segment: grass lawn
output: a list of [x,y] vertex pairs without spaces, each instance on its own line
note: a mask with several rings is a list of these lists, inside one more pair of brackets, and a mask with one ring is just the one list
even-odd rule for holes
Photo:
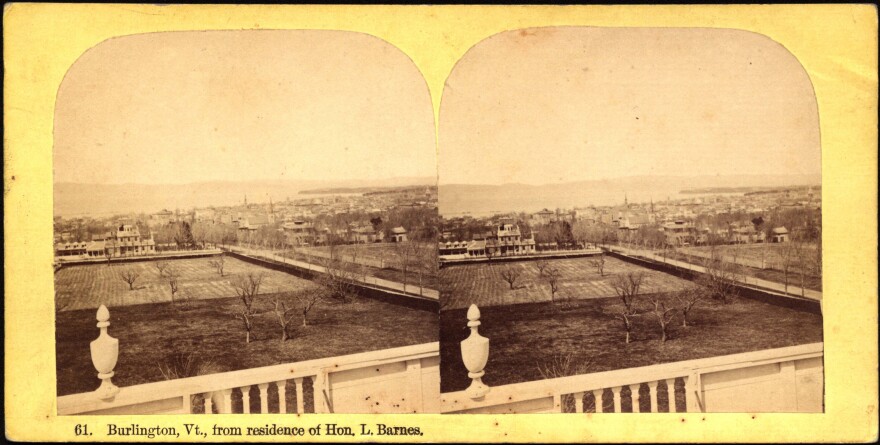
[[[625,344],[622,323],[608,314],[618,302],[618,298],[575,301],[568,307],[554,307],[546,303],[482,307],[480,333],[490,339],[490,353],[483,382],[495,386],[543,379],[539,367],[570,356],[572,368],[583,367],[577,373],[589,373],[768,349],[822,341],[822,318],[818,315],[780,307],[743,298],[726,305],[709,300],[700,301],[689,316],[689,327],[681,328],[681,316],[676,316],[668,342],[661,343],[658,325],[651,315],[640,315],[636,319],[632,343]],[[448,392],[463,390],[471,383],[461,359],[459,343],[469,335],[464,309],[441,312],[441,391]]]
[[[118,306],[171,301],[171,296],[167,280],[160,277],[154,261],[139,261],[127,263],[96,264],[65,266],[55,274],[56,301],[66,310],[96,308],[103,304],[112,310]],[[210,264],[211,258],[178,259],[166,261],[180,274],[180,288],[177,298],[201,299],[223,298],[235,296],[235,292],[229,283],[234,275],[255,271],[263,272],[265,276],[260,291],[267,293],[290,291],[316,286],[313,282],[285,273],[264,268],[227,256],[225,260],[224,277],[220,276]],[[119,273],[130,268],[140,273],[133,290],[119,277]]]
[[[779,267],[778,263],[767,262],[768,268],[764,269],[745,265],[740,269],[742,274],[752,277],[781,284],[785,283],[785,275]],[[696,252],[689,249],[701,249],[696,251],[708,255],[709,251],[704,248],[695,248],[683,249],[677,252],[666,252],[669,258],[687,262],[693,264],[703,265],[706,259],[700,256],[689,255],[687,252]],[[808,272],[803,277],[804,288],[820,291],[822,290],[822,277]],[[801,287],[801,269],[796,260],[788,274],[788,285]],[[746,249],[745,252],[755,253],[755,248],[751,249]],[[737,255],[742,255],[743,251],[739,251]],[[760,259],[756,260],[760,263]]]
[[[551,298],[550,288],[546,281],[540,277],[535,260],[527,260],[501,263],[485,263],[458,265],[445,267],[440,270],[441,294],[441,306],[445,309],[464,308],[475,302],[481,309],[488,306],[541,302],[549,302]],[[583,299],[616,296],[611,283],[615,275],[630,272],[644,272],[646,277],[642,288],[643,292],[656,292],[673,290],[686,283],[686,281],[668,274],[643,268],[606,255],[604,277],[590,263],[592,258],[576,258],[547,260],[549,267],[559,269],[561,273],[557,298]],[[517,289],[511,290],[509,284],[501,278],[501,272],[509,267],[519,270],[521,275],[516,283]]]
[[[404,272],[398,268],[398,264],[394,259],[393,249],[385,259],[386,267],[379,268],[366,265],[359,265],[358,267],[366,269],[367,275],[379,278],[400,283],[404,282]],[[300,252],[286,251],[280,255],[290,258],[314,264],[323,265],[323,259]],[[423,272],[422,277],[422,286],[426,289],[437,289],[439,285],[439,277],[434,273]],[[419,277],[417,272],[413,268],[406,273],[407,290],[411,284],[417,289],[419,284]],[[381,252],[388,251],[388,247],[377,248],[370,244],[360,245],[361,250],[358,256],[366,256],[362,252]],[[339,246],[342,248],[351,246]]]
[[[329,357],[437,341],[438,319],[436,314],[359,297],[349,304],[321,303],[309,313],[309,326],[301,327],[301,318],[294,317],[291,339],[280,343],[280,331],[273,313],[267,312],[271,306],[270,296],[258,296],[256,305],[263,313],[256,318],[254,332],[257,340],[247,344],[241,321],[232,317],[229,312],[241,303],[234,297],[209,300],[192,300],[176,304],[162,303],[131,305],[110,308],[111,318],[109,334],[119,339],[120,354],[113,381],[120,387],[164,380],[158,365],[173,361],[176,357],[194,355],[202,363],[200,375]],[[57,395],[92,391],[100,384],[90,358],[89,343],[98,336],[94,309],[63,311],[56,318]],[[293,410],[295,395],[294,384],[288,384],[288,408]]]

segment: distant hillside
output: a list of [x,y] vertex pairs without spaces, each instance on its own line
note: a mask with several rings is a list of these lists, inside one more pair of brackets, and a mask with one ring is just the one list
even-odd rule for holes
[[422,189],[425,187],[436,188],[436,184],[418,184],[414,185],[377,187],[339,187],[315,189],[303,190],[298,193],[301,194],[362,194],[366,195],[373,194],[379,194],[388,192],[412,189]]
[[275,202],[297,198],[300,191],[309,189],[350,188],[366,187],[371,188],[395,187],[436,184],[436,178],[403,177],[380,180],[314,181],[219,181],[182,184],[111,184],[55,183],[53,209],[56,216],[109,215],[116,213],[141,212],[150,213],[165,209],[183,209],[202,206],[224,206],[242,203],[245,196],[252,203],[268,202],[270,198]]
[[582,207],[593,205],[611,205],[622,203],[625,198],[632,202],[662,201],[668,199],[677,199],[694,195],[681,193],[685,190],[702,189],[775,187],[805,185],[821,185],[820,175],[732,175],[728,176],[703,176],[687,177],[665,176],[638,176],[610,179],[539,185],[515,184],[489,185],[471,185],[457,184],[439,185],[440,214],[452,216],[466,214],[479,215],[515,211],[537,211],[543,209]]

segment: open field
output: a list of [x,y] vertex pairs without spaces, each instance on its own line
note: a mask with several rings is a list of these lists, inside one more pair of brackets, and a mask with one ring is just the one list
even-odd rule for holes
[[[728,261],[732,261],[735,257],[738,264],[744,265],[743,272],[749,276],[780,283],[785,283],[785,275],[783,271],[784,255],[784,249],[789,248],[787,242],[777,244],[758,244],[714,246]],[[790,267],[787,280],[790,285],[801,286],[801,270],[805,273],[804,284],[807,289],[822,291],[822,283],[821,274],[816,270],[817,253],[815,244],[804,244],[800,252],[794,251],[790,252]],[[688,247],[679,249],[668,257],[689,262],[695,264],[702,264],[706,258],[710,258],[713,247],[703,246],[699,247]]]
[[[369,244],[345,245],[336,246],[342,255],[342,259],[350,261],[352,253],[356,251],[354,259],[359,265],[355,267],[366,268],[367,275],[400,283],[406,281],[407,285],[419,286],[419,277],[415,258],[410,259],[411,265],[405,277],[400,266],[400,262],[395,250],[397,245],[390,243],[367,243]],[[329,256],[329,247],[325,246],[302,248],[282,252],[281,255],[290,258],[315,264],[323,264],[324,258],[318,255]],[[422,271],[421,284],[426,289],[438,289],[438,278],[436,274],[429,271]],[[435,251],[431,251],[432,261],[437,262]],[[428,246],[433,249],[433,245]]]
[[[538,365],[547,365],[558,359],[570,357],[573,365],[584,365],[584,373],[598,372],[811,343],[823,341],[821,315],[784,308],[743,298],[726,305],[710,300],[702,300],[690,314],[687,328],[682,327],[680,314],[674,319],[668,342],[662,343],[656,320],[649,314],[637,315],[631,343],[625,344],[622,323],[609,314],[619,299],[614,298],[577,301],[568,306],[539,303],[508,306],[481,307],[480,334],[490,339],[489,358],[483,382],[495,386],[543,379]],[[462,362],[459,343],[469,335],[465,309],[441,312],[441,390],[445,393],[464,389],[471,383]],[[642,296],[641,304],[647,303]]]
[[[441,306],[445,309],[464,308],[475,302],[481,309],[486,306],[541,302],[549,302],[551,298],[550,288],[545,279],[540,276],[536,265],[538,261],[528,260],[502,263],[485,263],[449,266],[440,270],[441,292]],[[615,275],[631,272],[644,272],[646,278],[642,287],[643,293],[673,290],[688,282],[663,272],[654,271],[631,264],[606,255],[604,276],[600,275],[596,268],[591,265],[592,258],[578,258],[547,260],[550,268],[557,268],[560,272],[558,299],[584,299],[608,297],[616,295],[611,283]],[[521,275],[516,283],[517,289],[511,290],[508,283],[502,279],[501,273],[508,267],[520,271]]]
[[[271,296],[265,295],[257,298],[255,305],[260,312],[254,322],[255,341],[246,344],[242,322],[229,313],[241,304],[235,297],[210,300],[192,300],[176,304],[156,303],[110,308],[111,320],[109,334],[119,339],[120,355],[113,380],[119,387],[164,380],[158,365],[169,363],[178,357],[194,357],[202,366],[199,375],[308,360],[437,341],[438,323],[437,313],[407,308],[366,298],[357,298],[349,304],[322,302],[309,313],[309,324],[303,328],[299,315],[293,318],[290,340],[280,342],[280,329],[271,310]],[[62,311],[56,319],[57,395],[92,391],[100,384],[90,359],[89,344],[100,333],[95,326],[95,310]],[[295,393],[292,385],[288,385],[289,412],[293,412]],[[277,412],[277,395],[270,397],[270,411]],[[306,400],[307,410],[312,401]]]
[[[82,265],[67,266],[55,273],[56,302],[65,310],[96,308],[103,304],[112,309],[119,306],[170,301],[171,296],[167,280],[160,277],[154,261],[139,261],[130,263]],[[210,264],[211,258],[166,260],[180,275],[178,299],[210,299],[236,296],[230,282],[234,275],[256,270],[265,274],[260,292],[267,293],[297,290],[316,286],[313,282],[285,273],[259,267],[227,256],[225,260],[224,277],[220,276]],[[129,290],[129,285],[119,277],[119,273],[129,269],[140,273],[133,290]]]
[[[371,243],[348,245],[341,245],[336,247],[343,255],[348,256],[355,254],[357,258],[375,262],[385,262],[388,267],[397,261],[395,250],[397,245],[393,243],[383,243]],[[330,248],[326,246],[318,246],[309,248],[316,251],[329,254]]]

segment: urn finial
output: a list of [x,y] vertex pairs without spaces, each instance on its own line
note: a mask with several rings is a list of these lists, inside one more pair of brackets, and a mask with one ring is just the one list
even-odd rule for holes
[[468,376],[472,379],[472,383],[466,391],[471,398],[476,399],[483,397],[489,392],[490,388],[482,382],[482,378],[485,374],[484,369],[488,361],[489,349],[489,339],[480,335],[477,328],[481,325],[479,308],[473,303],[469,308],[467,314],[468,321],[467,325],[471,330],[470,336],[461,342],[461,349],[462,359],[465,366],[469,371]]
[[101,379],[101,384],[95,392],[98,397],[103,400],[112,400],[119,391],[119,388],[112,383],[111,379],[114,375],[114,369],[118,359],[118,339],[111,337],[107,332],[107,328],[110,324],[109,320],[110,316],[109,311],[105,305],[101,305],[96,313],[97,326],[100,330],[99,337],[90,343],[90,349],[92,361],[95,368],[98,372],[98,378]]

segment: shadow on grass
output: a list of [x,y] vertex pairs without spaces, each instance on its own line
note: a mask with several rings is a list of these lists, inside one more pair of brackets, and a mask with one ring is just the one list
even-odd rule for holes
[[[495,386],[542,379],[540,370],[558,356],[570,356],[572,360],[592,363],[589,372],[598,372],[797,345],[822,341],[822,319],[820,315],[741,298],[730,304],[722,304],[711,300],[700,302],[689,315],[689,327],[682,327],[680,314],[672,321],[667,342],[661,342],[659,324],[649,313],[636,317],[633,330],[633,341],[626,345],[622,323],[611,315],[612,308],[619,303],[616,298],[580,300],[554,309],[550,303],[532,303],[481,308],[480,333],[490,339],[490,351],[483,381],[491,386]],[[465,308],[440,312],[441,352],[441,392],[462,391],[471,383],[461,358],[459,343],[469,335]],[[668,297],[660,297],[673,304]],[[638,299],[647,301],[647,295]]]
[[[438,314],[365,298],[357,298],[350,304],[319,304],[309,313],[308,326],[302,328],[300,315],[293,316],[290,339],[281,343],[280,327],[272,310],[271,295],[257,296],[256,306],[260,313],[255,317],[253,332],[257,340],[245,344],[245,332],[242,321],[231,315],[241,304],[237,298],[197,300],[110,307],[111,323],[108,334],[119,339],[119,360],[115,370],[114,383],[121,387],[164,380],[158,365],[171,361],[175,354],[196,353],[201,359],[214,362],[218,366],[210,372],[221,372],[344,355],[437,341],[438,329]],[[56,319],[56,363],[58,396],[95,390],[99,383],[90,359],[89,343],[98,336],[94,309],[59,312]]]

